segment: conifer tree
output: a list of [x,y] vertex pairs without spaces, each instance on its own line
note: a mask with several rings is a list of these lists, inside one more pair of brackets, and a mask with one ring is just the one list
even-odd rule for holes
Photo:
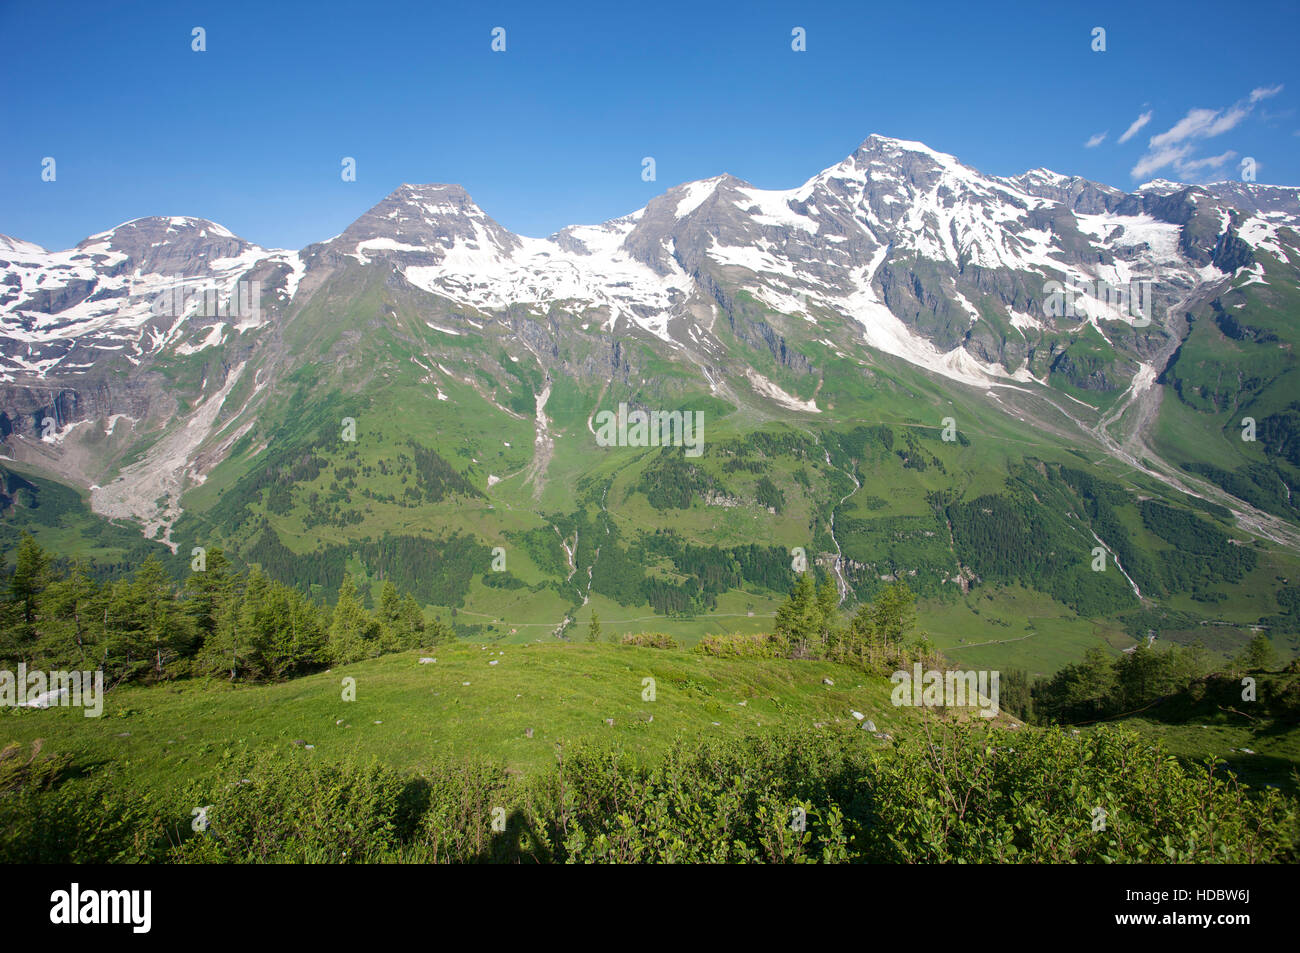
[[73,562],[68,577],[50,582],[41,598],[41,614],[46,617],[45,630],[37,648],[40,656],[58,663],[49,667],[81,668],[97,663],[95,653],[103,634],[102,615],[103,608],[100,587],[90,575],[83,560]]
[[788,598],[777,610],[775,628],[778,635],[785,639],[792,649],[800,655],[806,655],[810,642],[821,632],[822,616],[811,576],[807,573],[801,573],[798,578]]
[[365,610],[357,594],[357,590],[350,574],[345,573],[331,620],[329,643],[331,659],[335,664],[343,664],[365,658],[380,646],[374,644],[378,638],[378,625]]
[[9,640],[13,644],[6,646],[7,654],[12,654],[24,659],[30,659],[37,636],[38,603],[40,596],[50,581],[50,557],[25,529],[21,535],[17,551],[15,568],[10,578],[9,595],[13,603],[14,617]]
[[1243,651],[1238,657],[1237,664],[1245,671],[1268,671],[1275,665],[1275,654],[1272,644],[1267,635],[1259,631],[1251,640]]
[[138,613],[140,618],[140,643],[138,650],[142,656],[146,652],[152,654],[154,677],[161,677],[166,664],[178,657],[188,644],[189,622],[176,605],[172,585],[161,562],[156,555],[151,554],[137,570],[132,581],[130,597],[134,605],[132,611]]
[[817,636],[822,651],[829,655],[832,651],[837,638],[837,613],[839,601],[839,592],[833,578],[828,575],[818,589],[816,595],[817,607],[820,620]]

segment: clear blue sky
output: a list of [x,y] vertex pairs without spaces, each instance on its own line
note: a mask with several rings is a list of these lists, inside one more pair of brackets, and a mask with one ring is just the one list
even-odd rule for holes
[[[624,214],[675,183],[729,172],[764,188],[790,188],[849,154],[871,132],[925,142],[991,174],[1011,174],[1042,166],[1128,188],[1154,177],[1204,181],[1239,177],[1241,157],[1255,158],[1260,182],[1300,185],[1299,3],[1254,1],[1237,9],[1219,2],[1027,3],[710,3],[705,0],[578,4],[393,2],[37,3],[0,0],[0,232],[60,249],[131,217],[186,214],[209,218],[264,246],[295,248],[330,237],[402,182],[458,182],[495,218],[513,231],[535,236]],[[357,182],[344,183],[339,174],[342,156],[357,158]],[[641,157],[656,157],[658,180],[642,182]],[[194,26],[206,28],[207,53],[190,50]],[[807,30],[807,52],[791,51],[791,29]],[[41,160],[57,161],[57,182],[41,182]],[[506,28],[506,52],[489,49],[496,25]],[[1147,111],[1151,120],[1123,144],[1117,140]],[[1090,49],[1096,26],[1107,29],[1105,53]]]

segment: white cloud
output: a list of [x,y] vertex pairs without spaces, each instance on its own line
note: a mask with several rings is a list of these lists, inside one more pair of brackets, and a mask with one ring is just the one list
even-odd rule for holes
[[1217,136],[1234,128],[1250,113],[1250,107],[1238,105],[1233,107],[1221,115],[1211,125],[1205,137]]
[[1198,159],[1185,161],[1178,163],[1178,171],[1182,174],[1194,173],[1206,168],[1217,169],[1238,154],[1233,150],[1229,150],[1217,156],[1203,157]]
[[1089,138],[1085,144],[1085,148],[1094,148],[1100,145],[1107,137],[1108,131],[1104,131]]
[[1178,162],[1188,157],[1192,151],[1192,146],[1182,145],[1149,152],[1141,158],[1131,171],[1131,175],[1136,179],[1144,178],[1154,172]]
[[[1143,178],[1158,170],[1171,166],[1182,176],[1190,177],[1205,169],[1215,169],[1237,154],[1230,150],[1216,156],[1193,158],[1194,140],[1215,138],[1234,129],[1252,114],[1256,103],[1282,92],[1283,85],[1273,87],[1259,87],[1252,90],[1248,97],[1222,109],[1193,108],[1169,129],[1149,138],[1147,152],[1138,161],[1130,172],[1134,178]],[[1119,142],[1123,142],[1149,121],[1151,113],[1144,113],[1126,132]]]
[[1119,138],[1118,142],[1122,144],[1128,141],[1150,122],[1153,116],[1153,111],[1148,111],[1140,114]]
[[1150,147],[1160,149],[1187,139],[1209,135],[1208,131],[1221,113],[1213,109],[1197,108],[1189,111],[1186,116],[1168,130],[1151,138],[1149,142]]

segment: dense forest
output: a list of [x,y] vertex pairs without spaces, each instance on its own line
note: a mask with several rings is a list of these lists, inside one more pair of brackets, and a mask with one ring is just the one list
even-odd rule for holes
[[[985,581],[1019,582],[1048,593],[1086,617],[1136,610],[1139,601],[1129,586],[1129,578],[1146,595],[1159,596],[1188,591],[1196,601],[1212,603],[1223,599],[1219,585],[1239,583],[1258,563],[1258,555],[1249,544],[1235,544],[1227,534],[1189,510],[1150,500],[1139,501],[1136,507],[1142,530],[1166,547],[1141,539],[1121,511],[1134,503],[1123,487],[1069,467],[1031,463],[1017,469],[1007,481],[1007,492],[958,501],[943,493],[931,493],[931,506],[946,520],[959,558]],[[1099,545],[1108,552],[1105,570],[1092,570],[1093,548]]]
[[377,540],[370,539],[326,546],[298,554],[284,545],[272,527],[265,523],[247,551],[248,561],[259,565],[271,577],[321,598],[331,598],[341,585],[350,559],[357,558],[373,573],[392,581],[423,604],[462,606],[473,576],[487,568],[491,560],[491,549],[467,534],[456,533],[437,539],[422,536],[385,534]]

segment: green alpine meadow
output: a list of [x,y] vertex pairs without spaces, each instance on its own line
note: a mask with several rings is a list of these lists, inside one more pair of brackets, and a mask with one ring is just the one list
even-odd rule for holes
[[[931,24],[807,13],[672,11],[585,13],[566,29],[519,8],[497,25],[450,13],[334,11],[300,35],[276,12],[163,29],[138,10],[63,27],[87,59],[88,106],[50,90],[62,119],[17,124],[24,187],[0,181],[18,238],[0,235],[0,862],[11,865],[524,863],[1296,864],[1300,845],[1300,188],[1263,182],[1296,177],[1287,68],[1223,27],[1258,77],[1200,45],[1173,64],[1161,50],[1196,19],[1109,8],[1091,33],[1053,13],[990,12],[1007,36],[970,24],[990,61],[1015,47],[1039,65],[1016,89]],[[106,914],[69,879],[51,923],[98,924]],[[100,85],[118,83],[138,122],[103,128]],[[869,34],[891,49],[849,56],[841,44]],[[82,47],[89,22],[127,56]],[[1227,62],[1223,76],[1170,78],[1201,62]],[[1136,35],[1150,58],[1139,89],[1131,58]],[[702,53],[702,21],[728,46]],[[156,132],[145,178],[136,141]]]

